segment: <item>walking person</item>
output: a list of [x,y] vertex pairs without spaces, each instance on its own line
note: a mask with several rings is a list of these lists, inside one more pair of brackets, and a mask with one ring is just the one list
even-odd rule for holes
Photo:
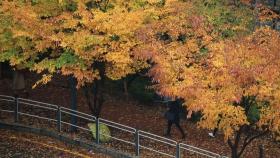
[[182,138],[183,139],[185,138],[185,134],[183,130],[180,125],[180,114],[182,109],[182,105],[181,105],[179,100],[174,100],[176,101],[173,101],[168,104],[169,108],[167,112],[165,113],[165,117],[167,120],[167,130],[165,134],[165,136],[171,136],[170,134],[172,125],[175,124],[176,126],[179,130],[181,132]]

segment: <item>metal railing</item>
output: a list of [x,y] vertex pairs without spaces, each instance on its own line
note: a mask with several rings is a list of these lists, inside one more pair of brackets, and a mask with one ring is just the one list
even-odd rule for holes
[[[20,119],[20,117],[25,116],[42,120],[46,120],[54,123],[56,127],[54,129],[61,133],[62,129],[62,126],[73,126],[86,133],[90,133],[92,131],[85,124],[91,123],[95,123],[96,127],[96,136],[95,143],[100,144],[100,136],[104,136],[109,137],[114,140],[124,143],[130,146],[135,156],[139,156],[143,155],[145,149],[153,153],[161,156],[158,157],[173,157],[177,158],[184,157],[196,157],[219,158],[227,158],[218,154],[196,147],[182,143],[179,143],[174,140],[163,137],[150,133],[143,131],[118,123],[101,118],[97,118],[94,116],[67,108],[56,105],[41,102],[22,98],[17,98],[10,96],[0,95],[0,114],[4,112],[10,114],[14,117],[13,121],[17,123],[24,123]],[[110,135],[103,133],[100,129],[100,124],[103,124],[107,126],[112,130],[118,130],[118,132],[113,133],[113,131]],[[69,117],[75,117],[80,120],[80,123],[74,124],[69,122]],[[127,138],[123,138],[118,134],[122,133]],[[25,105],[27,110],[23,109]],[[129,135],[131,136],[131,139],[128,139]],[[160,147],[161,149],[156,148],[156,146]],[[32,110],[35,114],[32,114]]]

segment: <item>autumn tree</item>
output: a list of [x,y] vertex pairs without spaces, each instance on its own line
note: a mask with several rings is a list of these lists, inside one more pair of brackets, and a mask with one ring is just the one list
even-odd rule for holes
[[100,1],[88,0],[76,1],[72,0],[28,1],[9,1],[3,0],[0,7],[1,13],[1,30],[1,34],[0,61],[9,61],[12,66],[20,66],[44,75],[43,78],[34,85],[45,83],[51,80],[53,74],[58,73],[65,75],[71,75],[76,78],[78,87],[84,87],[88,102],[89,107],[92,113],[98,116],[103,102],[102,87],[105,78],[109,78],[114,80],[122,78],[128,74],[132,74],[148,66],[145,62],[135,59],[131,53],[134,47],[138,45],[138,41],[134,37],[133,31],[140,27],[148,19],[152,19],[155,12],[154,8],[158,7],[158,5],[146,2],[145,3],[134,1]]
[[[270,131],[275,132],[279,132],[279,103],[277,103],[279,90],[279,74],[278,70],[279,62],[279,51],[280,37],[278,32],[270,30],[269,28],[264,28],[256,31],[253,35],[238,42],[234,41],[230,41],[214,46],[214,53],[212,60],[215,70],[211,69],[208,76],[217,70],[212,77],[216,83],[211,82],[210,89],[214,88],[210,99],[214,100],[213,107],[218,107],[226,111],[216,113],[214,119],[217,122],[211,127],[211,117],[213,120],[213,110],[206,110],[200,126],[208,128],[214,127],[224,131],[225,137],[232,151],[232,157],[240,157],[248,144],[255,139],[266,134]],[[232,104],[231,108],[232,112],[226,107]],[[246,134],[242,140],[241,138],[242,134]],[[267,116],[272,116],[268,118]]]
[[[212,18],[216,18],[215,13],[207,12],[201,15],[204,11],[200,9],[189,9],[194,6],[189,2],[177,2],[166,6],[165,14],[161,19],[138,30],[137,36],[144,43],[134,52],[139,58],[148,60],[152,66],[149,72],[155,83],[154,88],[162,95],[174,98],[180,98],[185,100],[184,104],[187,108],[190,116],[194,112],[200,111],[203,115],[199,123],[200,127],[211,129],[217,128],[224,133],[225,140],[231,149],[233,158],[237,158],[241,156],[246,148],[253,140],[270,132],[279,132],[279,106],[278,99],[280,73],[278,69],[280,60],[279,55],[280,38],[279,33],[268,28],[262,28],[257,30],[252,34],[247,37],[253,30],[248,23],[248,21],[232,23],[223,19],[218,23]],[[239,28],[245,32],[241,34],[235,33],[230,36],[222,36],[224,30],[234,30]],[[231,13],[234,17],[242,16],[242,12],[237,14]],[[187,10],[192,10],[192,12],[183,12]]]
[[275,132],[279,132],[280,123],[279,122],[279,85],[280,73],[278,68],[280,63],[279,52],[280,36],[278,32],[265,28],[257,31],[249,37],[238,41],[237,40],[214,43],[208,45],[208,54],[201,57],[191,56],[195,54],[189,45],[182,49],[183,45],[161,52],[156,51],[149,54],[149,58],[154,64],[149,74],[151,75],[156,83],[155,87],[160,94],[176,98],[183,98],[185,101],[185,105],[189,111],[189,115],[193,112],[201,111],[203,115],[199,123],[200,127],[211,129],[217,128],[224,133],[224,136],[232,151],[232,157],[237,158],[241,156],[247,146],[255,139],[266,134],[270,131]]
[[[192,112],[201,111],[203,116],[199,123],[201,127],[210,129],[217,128],[223,132],[228,143],[232,150],[232,158],[240,157],[247,145],[255,138],[263,134],[258,132],[255,136],[248,135],[241,137],[247,129],[258,130],[264,133],[271,131],[275,132],[279,131],[279,107],[278,102],[279,68],[279,33],[266,28],[258,30],[248,37],[244,37],[253,31],[252,23],[255,17],[251,10],[242,5],[235,6],[229,4],[224,0],[210,0],[188,1],[173,0],[110,1],[104,0],[99,1],[89,0],[74,1],[69,0],[31,1],[14,1],[2,0],[0,10],[1,27],[0,48],[0,61],[9,61],[11,65],[23,67],[44,75],[38,84],[50,81],[53,74],[58,73],[75,76],[79,87],[85,87],[85,92],[91,112],[98,117],[103,103],[103,87],[105,78],[118,79],[147,67],[146,61],[152,66],[149,72],[155,83],[154,87],[159,94],[175,98],[181,98],[185,100],[185,105],[189,111],[190,116]],[[251,111],[257,111],[259,117],[250,117]],[[238,148],[242,137],[244,142],[242,148]]]

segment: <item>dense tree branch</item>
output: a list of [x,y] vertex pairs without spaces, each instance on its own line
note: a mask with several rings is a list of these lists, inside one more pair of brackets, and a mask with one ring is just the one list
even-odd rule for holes
[[243,144],[241,151],[238,153],[238,157],[242,156],[241,155],[244,151],[247,146],[255,139],[262,136],[266,135],[268,132],[268,130],[265,131],[260,133],[250,138],[249,136],[246,137]]

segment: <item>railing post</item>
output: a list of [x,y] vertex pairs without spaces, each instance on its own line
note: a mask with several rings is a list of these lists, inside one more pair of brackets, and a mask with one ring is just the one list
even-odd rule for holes
[[17,123],[18,123],[19,119],[19,107],[18,98],[16,95],[15,99],[15,103],[14,116],[14,122]]
[[264,158],[264,152],[263,145],[259,145],[259,158]]
[[139,142],[140,144],[139,139],[139,131],[140,130],[136,129],[135,134],[135,154],[136,156],[140,156],[140,145]]
[[179,158],[180,158],[180,145],[181,144],[177,143],[176,148],[176,156],[174,157]]
[[99,126],[100,128],[99,123],[99,119],[97,116],[96,121],[96,144],[99,144],[100,142],[100,134],[99,131],[100,133]]
[[62,108],[58,107],[57,112],[57,128],[58,132],[61,132],[61,109]]
[[72,113],[71,117],[71,132],[76,132],[77,130],[77,115],[76,117],[77,113],[74,111],[77,111],[77,91],[76,87],[77,83],[75,78],[73,77],[71,77],[70,80],[71,97],[71,110],[75,110],[70,112]]

